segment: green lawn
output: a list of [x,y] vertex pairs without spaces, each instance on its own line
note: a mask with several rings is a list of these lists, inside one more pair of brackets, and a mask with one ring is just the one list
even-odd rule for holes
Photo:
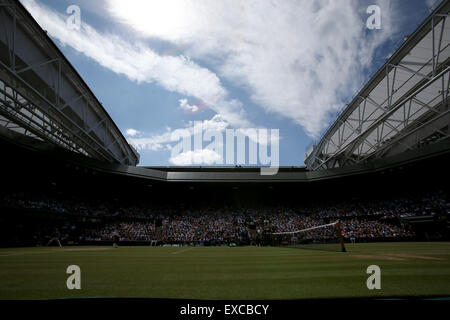
[[[49,247],[0,249],[0,299],[39,299],[73,297],[140,297],[208,299],[284,299],[393,296],[450,296],[450,242],[434,243],[378,243],[347,245],[348,253],[312,250],[266,247],[121,247],[117,249],[110,247],[69,247],[63,248]],[[381,267],[381,290],[368,290],[366,286],[366,268],[373,263]],[[67,290],[66,285],[66,267],[74,264],[81,267],[81,290]]]

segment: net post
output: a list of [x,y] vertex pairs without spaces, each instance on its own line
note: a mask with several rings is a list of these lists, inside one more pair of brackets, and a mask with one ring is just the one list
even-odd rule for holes
[[344,243],[344,237],[343,239],[341,228],[340,221],[337,221],[336,226],[336,230],[337,236],[340,242],[341,252],[346,252],[346,249]]

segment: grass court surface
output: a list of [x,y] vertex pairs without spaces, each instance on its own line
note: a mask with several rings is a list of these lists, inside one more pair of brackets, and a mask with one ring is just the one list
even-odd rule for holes
[[[268,247],[120,247],[116,249],[109,247],[48,247],[0,249],[0,299],[44,299],[86,297],[123,297],[214,299],[292,299],[315,298],[380,297],[405,296],[450,296],[450,242],[410,243],[388,243],[346,244],[348,252]],[[381,267],[381,290],[367,290],[366,281],[369,276],[366,272],[367,267],[374,264]],[[81,290],[68,290],[66,286],[68,265],[78,265],[81,269]]]

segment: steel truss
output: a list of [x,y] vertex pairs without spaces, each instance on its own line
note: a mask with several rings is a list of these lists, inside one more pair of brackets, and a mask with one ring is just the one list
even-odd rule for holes
[[139,155],[135,149],[129,145],[120,131],[96,98],[72,66],[19,2],[8,0],[0,0],[0,125],[6,128],[40,140],[53,143],[78,153],[107,162],[134,165],[139,162]]
[[450,137],[450,118],[448,102],[450,79],[450,36],[449,23],[446,23],[450,9],[449,1],[444,1],[404,43],[364,87],[327,131],[319,142],[306,156],[305,163],[310,170],[328,169],[356,164],[418,148],[428,144],[439,142]]

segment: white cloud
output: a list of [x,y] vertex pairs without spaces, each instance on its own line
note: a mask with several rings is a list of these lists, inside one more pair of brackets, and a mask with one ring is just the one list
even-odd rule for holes
[[[219,132],[225,130],[229,125],[229,123],[223,119],[220,115],[215,115],[209,120],[204,120],[200,123],[204,131],[217,131]],[[188,126],[192,127],[195,123],[192,121],[190,121]]]
[[192,105],[188,104],[188,100],[186,99],[180,99],[179,102],[180,103],[179,106],[181,109],[187,112],[194,113],[198,111],[199,111],[200,108],[198,106],[194,105]]
[[329,122],[330,113],[339,110],[362,83],[364,68],[370,66],[376,48],[395,32],[392,15],[395,10],[388,0],[373,1],[381,7],[382,29],[368,32],[365,28],[366,11],[357,0],[340,1],[318,0],[289,1],[285,0],[262,1],[258,0],[232,0],[228,1],[184,0],[147,1],[133,0],[106,0],[107,7],[113,17],[137,31],[144,37],[161,39],[182,47],[187,46],[187,54],[197,59],[208,61],[222,77],[247,90],[252,100],[267,112],[283,116],[302,126],[309,135],[316,136]]
[[126,140],[138,150],[146,150],[157,151],[165,149],[163,148],[170,149],[170,144],[174,142],[173,135],[179,135],[180,137],[187,136],[192,134],[190,129],[179,128],[174,130],[168,130],[161,134],[155,134],[142,137],[136,137],[138,138],[131,137]]
[[[134,81],[156,83],[167,90],[200,100],[217,113],[230,125],[242,128],[251,127],[241,102],[230,97],[219,76],[247,91],[251,99],[266,112],[289,119],[302,126],[309,135],[316,137],[330,121],[330,115],[343,107],[350,97],[362,83],[364,69],[371,65],[375,50],[396,31],[394,25],[396,11],[389,0],[374,0],[373,4],[381,5],[382,29],[368,32],[365,28],[365,20],[368,16],[358,1],[303,0],[295,1],[281,0],[265,1],[255,0],[239,1],[175,0],[153,1],[129,0],[105,0],[100,3],[112,17],[138,32],[141,37],[168,41],[185,54],[180,56],[160,55],[140,41],[120,38],[119,36],[99,32],[83,22],[80,32],[66,28],[64,16],[33,0],[21,0],[42,27],[54,38],[93,59],[103,66]],[[208,63],[210,69],[200,66],[199,61]]]
[[[177,142],[180,137],[191,136],[194,134],[194,127],[195,123],[190,120],[185,128],[179,128],[172,130],[169,126],[164,133],[156,134],[147,134],[140,132],[140,137],[131,137],[127,139],[130,144],[134,146],[138,150],[148,150],[155,151],[167,149],[170,150],[173,143]],[[203,121],[199,123],[204,131],[210,131],[223,132],[229,125],[229,123],[222,119],[221,115],[215,115],[212,119]]]
[[209,149],[199,149],[197,150],[189,151],[181,153],[169,159],[169,162],[175,165],[180,166],[185,166],[195,164],[202,164],[211,165],[215,163],[220,163],[223,161],[222,156],[213,150]]
[[80,32],[66,27],[66,17],[47,7],[32,0],[21,0],[24,5],[41,26],[51,36],[60,41],[62,45],[68,45],[91,58],[104,67],[109,69],[116,73],[125,75],[133,81],[155,83],[167,90],[194,97],[202,101],[213,110],[219,114],[231,124],[239,127],[248,125],[242,103],[234,99],[229,99],[227,90],[223,87],[219,78],[215,73],[199,65],[186,56],[174,56],[160,55],[140,42],[130,42],[115,35],[99,33],[89,25],[82,21]]
[[126,130],[126,133],[127,135],[132,137],[135,136],[140,133],[140,132],[132,128],[130,128]]

